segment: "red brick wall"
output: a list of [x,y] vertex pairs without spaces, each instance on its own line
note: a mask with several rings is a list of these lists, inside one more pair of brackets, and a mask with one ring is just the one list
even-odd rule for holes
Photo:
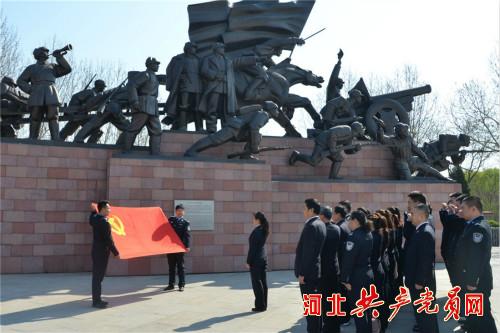
[[[333,204],[343,198],[352,200],[354,207],[363,206],[372,209],[394,205],[406,207],[406,192],[420,190],[427,193],[437,212],[440,202],[445,201],[448,193],[459,190],[458,184],[433,183],[421,184],[380,180],[374,183],[363,180],[369,173],[388,175],[390,160],[385,150],[373,145],[362,154],[347,156],[345,163],[353,181],[343,182],[312,181],[319,178],[325,179],[329,168],[328,163],[321,172],[309,166],[301,166],[295,182],[289,167],[285,167],[288,152],[265,153],[267,163],[250,163],[182,160],[178,157],[199,135],[171,133],[163,135],[164,155],[176,155],[175,158],[137,158],[111,155],[116,152],[108,148],[82,148],[66,144],[55,146],[0,142],[1,198],[1,273],[66,272],[89,271],[91,266],[90,255],[91,232],[88,222],[88,207],[90,202],[108,197],[114,205],[135,206],[160,206],[171,214],[174,199],[215,200],[215,231],[194,231],[192,251],[186,258],[187,272],[216,272],[244,270],[248,236],[251,230],[251,212],[262,209],[270,219],[272,232],[267,245],[271,269],[289,269],[293,267],[294,251],[303,223],[302,210],[305,197],[315,197],[328,204]],[[164,274],[167,269],[166,257],[159,256],[132,260],[111,260],[108,272],[115,275]],[[311,149],[311,143],[304,139],[265,138],[264,144],[273,146],[291,144]],[[210,151],[222,157],[242,144],[231,144]],[[439,231],[442,226],[436,221]]]

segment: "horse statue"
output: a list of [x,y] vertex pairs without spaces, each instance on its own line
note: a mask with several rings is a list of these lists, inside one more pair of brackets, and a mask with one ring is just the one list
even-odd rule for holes
[[262,84],[249,94],[247,90],[249,86],[255,78],[242,70],[235,71],[235,88],[239,106],[261,103],[266,100],[275,102],[280,108],[279,116],[274,118],[286,131],[287,136],[302,137],[289,121],[293,116],[293,112],[286,114],[282,110],[292,110],[296,108],[304,108],[315,122],[315,124],[320,122],[321,118],[319,114],[312,105],[311,101],[308,98],[289,93],[290,87],[297,84],[303,84],[309,86],[315,86],[320,88],[324,80],[321,76],[317,76],[309,70],[305,70],[296,65],[290,63],[290,57],[267,70],[267,79]]

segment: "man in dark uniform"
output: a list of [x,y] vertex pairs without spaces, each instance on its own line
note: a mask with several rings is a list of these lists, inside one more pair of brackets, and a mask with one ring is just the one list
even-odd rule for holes
[[456,286],[459,285],[458,274],[456,267],[456,244],[464,229],[466,221],[462,218],[458,216],[461,200],[461,192],[456,192],[451,194],[448,203],[443,203],[443,207],[439,212],[440,220],[443,226],[441,248],[441,254],[445,264],[450,280],[452,286]]
[[332,161],[329,177],[331,179],[337,179],[344,158],[341,153],[353,154],[359,151],[362,147],[358,144],[353,144],[353,140],[364,133],[364,129],[361,123],[357,122],[353,122],[350,126],[344,125],[339,125],[323,131],[315,138],[315,144],[314,149],[311,155],[304,154],[297,151],[293,151],[289,159],[289,165],[293,165],[298,161],[308,164],[314,167],[317,165],[326,157]]
[[157,102],[159,82],[156,73],[158,71],[160,62],[154,58],[148,57],[145,63],[147,70],[139,73],[129,73],[129,80],[127,86],[129,96],[129,100],[132,110],[132,122],[127,128],[124,140],[124,148],[125,152],[129,152],[132,148],[136,137],[145,125],[147,127],[150,138],[149,137],[150,154],[156,155],[160,154],[161,135],[162,131],[159,117],[158,102]]
[[[82,90],[73,95],[68,105],[71,108],[76,109],[76,114],[81,114],[85,115],[92,111],[94,111],[99,104],[103,100],[104,92],[106,86],[104,80],[96,80],[94,83],[94,88]],[[61,140],[63,141],[77,131],[80,126],[84,126],[89,120],[86,116],[84,119],[72,120],[68,121],[59,134]],[[88,139],[88,143],[97,143],[98,139],[102,136],[103,132],[98,129],[92,132],[90,138]]]
[[240,108],[236,117],[230,118],[222,128],[218,131],[200,139],[196,142],[185,152],[184,156],[190,157],[194,157],[200,152],[210,148],[218,146],[230,141],[238,141],[236,142],[246,141],[247,143],[244,148],[245,153],[241,158],[254,158],[253,154],[259,153],[259,147],[262,137],[260,130],[268,121],[271,116],[277,115],[278,111],[278,107],[274,102],[265,101],[262,106],[258,104],[245,106]]
[[[190,223],[184,217],[184,206],[181,204],[175,207],[175,216],[169,218],[169,222],[183,243],[186,249],[186,253],[190,251]],[[174,289],[175,281],[175,271],[177,267],[179,278],[179,291],[183,291],[185,284],[184,261],[184,253],[182,252],[180,253],[173,253],[167,254],[168,263],[169,267],[169,282],[168,286],[164,288],[165,291]]]
[[494,319],[492,316],[490,299],[493,282],[492,270],[490,265],[492,242],[492,236],[491,229],[482,212],[482,205],[481,200],[477,197],[467,197],[462,201],[460,215],[467,221],[464,232],[458,240],[456,247],[457,268],[459,273],[459,281],[463,293],[483,293],[483,316],[471,315],[467,317],[464,325],[467,332],[471,333],[488,332],[496,333],[497,330]]
[[[405,284],[409,289],[412,302],[414,302],[420,298],[420,294],[425,291],[426,287],[433,292],[433,296],[436,297],[435,262],[435,234],[434,229],[428,224],[429,212],[429,207],[425,204],[421,203],[412,208],[411,218],[411,222],[416,228],[411,240],[406,251],[405,270]],[[416,305],[413,305],[415,318],[420,332],[431,333],[435,333],[439,332],[437,318],[437,314],[428,314],[424,312],[418,313]],[[431,309],[435,307],[435,302],[432,302]]]
[[92,212],[89,219],[89,222],[92,227],[93,231],[92,258],[93,265],[92,274],[92,306],[96,308],[106,308],[108,303],[101,300],[101,284],[105,275],[110,252],[111,251],[115,257],[120,254],[114,244],[111,232],[111,227],[107,218],[110,212],[110,206],[108,201],[100,201],[97,206],[98,212]]
[[[351,209],[351,205],[350,201],[346,200],[341,200],[338,205],[334,207],[333,215],[332,219],[335,224],[339,227],[341,232],[340,237],[340,245],[338,258],[339,262],[339,267],[341,271],[342,268],[342,263],[343,253],[347,239],[351,231],[348,226],[347,217],[349,216]],[[340,318],[341,323],[345,326],[348,326],[350,322],[350,311],[349,303],[346,302],[344,306],[346,309],[346,316]],[[340,292],[343,297],[348,297],[348,292],[344,285],[340,283]]]
[[[319,287],[321,263],[321,254],[326,237],[326,226],[318,217],[321,207],[319,202],[315,199],[305,199],[304,217],[306,221],[297,245],[294,269],[296,278],[298,278],[301,294],[315,294],[320,292]],[[319,333],[321,330],[321,317],[308,315],[306,318],[307,322],[307,332]]]
[[193,115],[196,131],[203,131],[203,121],[200,112],[198,111],[199,95],[201,91],[200,66],[200,60],[196,54],[197,48],[196,44],[187,41],[184,47],[184,52],[172,58],[166,70],[166,89],[170,92],[165,107],[167,116],[162,122],[173,123],[172,129],[187,131],[188,114]]
[[326,314],[331,308],[331,303],[327,299],[328,297],[332,297],[332,293],[340,293],[339,272],[340,274],[338,256],[341,244],[340,240],[341,230],[332,220],[333,213],[331,207],[326,206],[321,209],[319,217],[325,223],[326,229],[326,239],[321,254],[321,270],[320,289],[323,295],[322,304],[322,313],[323,325],[322,332],[329,333],[340,333],[340,318],[336,316],[327,316]]
[[53,55],[56,59],[57,64],[46,62],[49,58],[49,50],[44,47],[38,47],[33,52],[34,58],[38,61],[34,64],[29,66],[22,72],[17,81],[18,86],[25,92],[31,95],[28,100],[28,106],[31,110],[30,132],[29,138],[38,140],[41,124],[44,114],[48,121],[50,134],[52,140],[59,140],[58,109],[61,103],[55,84],[55,79],[68,74],[72,71],[70,66],[64,57],[61,50],[54,51]]
[[[126,88],[119,86],[105,93],[104,98],[100,100],[101,104],[94,106],[99,108],[98,110],[82,128],[77,134],[74,140],[75,142],[82,143],[88,136],[92,137],[86,142],[91,142],[91,139],[95,132],[100,132],[101,127],[108,123],[112,123],[116,128],[122,132],[117,140],[117,144],[123,144],[124,134],[127,129],[130,125],[130,122],[122,113],[123,108],[128,106],[128,96]],[[114,94],[111,97],[110,94]]]

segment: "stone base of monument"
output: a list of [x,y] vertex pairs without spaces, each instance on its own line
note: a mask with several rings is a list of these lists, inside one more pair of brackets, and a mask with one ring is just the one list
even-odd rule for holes
[[[213,225],[210,216],[193,223],[191,252],[186,255],[186,270],[192,273],[244,271],[248,245],[248,237],[252,229],[252,212],[263,211],[271,222],[271,232],[267,244],[270,270],[292,269],[296,244],[303,226],[303,200],[313,196],[325,204],[333,205],[341,199],[351,200],[354,208],[362,206],[372,210],[391,206],[406,207],[406,194],[415,189],[426,193],[436,213],[450,192],[461,190],[459,184],[432,180],[398,181],[392,178],[392,158],[390,152],[382,146],[366,146],[359,154],[346,156],[340,176],[344,179],[335,181],[327,180],[331,162],[325,161],[315,168],[305,165],[287,166],[289,151],[274,151],[261,154],[261,161],[227,160],[225,155],[242,149],[243,143],[233,143],[204,152],[197,159],[184,159],[181,154],[202,135],[189,133],[164,132],[162,139],[162,156],[150,157],[143,148],[136,153],[124,155],[111,146],[97,145],[93,146],[23,140],[4,140],[0,143],[1,159],[1,189],[2,273],[78,272],[91,270],[90,250],[92,235],[88,220],[89,202],[107,198],[116,206],[161,206],[168,215],[172,214],[175,202],[189,200],[195,203],[213,203]],[[165,255],[129,260],[110,260],[108,273],[112,275],[133,275],[166,274],[168,266]],[[262,146],[292,146],[301,151],[310,152],[314,143],[306,139],[265,137]],[[434,214],[437,231],[436,253],[439,253],[441,226],[438,214]]]

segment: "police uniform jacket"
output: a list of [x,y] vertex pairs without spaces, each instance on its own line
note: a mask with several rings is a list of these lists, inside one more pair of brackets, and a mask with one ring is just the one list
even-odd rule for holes
[[483,215],[467,222],[463,234],[459,237],[456,248],[456,254],[457,268],[459,273],[459,277],[462,287],[468,286],[477,286],[479,291],[489,293],[493,287],[492,269],[490,263],[491,256],[492,238],[491,229]]
[[188,221],[182,217],[179,218],[175,216],[169,218],[169,222],[182,242],[186,248],[190,248],[190,225],[189,221]]
[[373,244],[373,238],[371,232],[367,232],[361,226],[352,232],[347,238],[343,255],[341,271],[341,282],[350,284],[363,285],[368,281],[373,280],[373,273],[371,268],[370,261]]

